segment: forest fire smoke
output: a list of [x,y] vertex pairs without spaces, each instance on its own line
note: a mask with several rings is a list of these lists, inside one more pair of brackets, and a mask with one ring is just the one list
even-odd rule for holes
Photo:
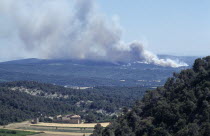
[[39,58],[50,58],[80,59],[101,60],[115,62],[119,61],[124,62],[139,61],[151,64],[156,64],[156,65],[173,67],[188,66],[184,63],[180,63],[170,59],[160,59],[154,54],[144,48],[143,44],[137,41],[127,44],[122,40],[122,32],[121,28],[115,20],[107,20],[105,16],[97,11],[96,5],[94,0],[29,0],[19,0],[18,2],[15,0],[0,0],[0,11],[7,21],[14,22],[10,24],[12,29],[10,36],[10,41],[15,41],[11,43],[17,43],[16,47],[21,49]]

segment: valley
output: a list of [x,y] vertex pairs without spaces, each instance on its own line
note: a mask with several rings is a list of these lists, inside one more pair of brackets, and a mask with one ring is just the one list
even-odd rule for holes
[[210,136],[210,6],[210,0],[116,0],[0,0],[0,136]]
[[[142,82],[150,81],[151,85],[131,86],[82,86],[67,86],[45,83],[34,81],[22,81],[4,82],[0,83],[0,106],[1,110],[0,115],[0,123],[3,129],[8,129],[9,133],[18,133],[18,130],[33,133],[33,132],[40,133],[36,136],[45,136],[52,135],[56,136],[61,135],[65,136],[69,135],[74,136],[100,136],[111,136],[115,133],[115,136],[123,136],[129,134],[136,135],[143,135],[147,134],[167,136],[169,133],[183,136],[192,134],[194,130],[190,128],[196,129],[196,134],[200,133],[205,136],[207,136],[209,129],[209,121],[208,117],[209,107],[209,56],[201,59],[196,59],[191,69],[185,68],[178,73],[173,73],[173,77],[167,79],[164,85],[153,84],[152,82],[160,83],[160,80],[138,80]],[[63,122],[55,122],[61,118],[61,121],[68,121],[68,116],[71,117],[76,116],[83,120],[78,124],[74,124]],[[30,120],[35,118],[39,118],[39,122],[31,124]],[[183,126],[177,128],[177,124]],[[122,82],[126,82],[126,80],[119,80]],[[185,116],[189,114],[192,116]]]

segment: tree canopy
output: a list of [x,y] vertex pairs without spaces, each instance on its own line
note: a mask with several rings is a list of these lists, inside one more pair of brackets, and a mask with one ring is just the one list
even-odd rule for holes
[[159,87],[156,89],[151,91],[147,91],[142,100],[137,102],[136,103],[132,110],[127,112],[109,125],[108,127],[103,129],[103,131],[97,134],[98,131],[94,131],[93,136],[158,136],[209,136],[210,132],[210,56],[204,58],[195,60],[195,62],[192,69],[188,69],[184,70],[179,73],[174,73],[174,76],[168,79],[163,87]]

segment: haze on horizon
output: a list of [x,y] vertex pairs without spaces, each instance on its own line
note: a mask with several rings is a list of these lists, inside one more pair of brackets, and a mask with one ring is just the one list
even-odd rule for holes
[[[80,0],[56,0],[52,1],[48,0],[43,1],[41,0],[20,0],[18,3],[13,0],[1,0],[0,5],[0,61],[23,58],[61,58],[92,59],[111,61],[142,61],[148,63],[153,63],[159,65],[177,67],[187,65],[184,63],[168,59],[164,60],[159,58],[154,54],[162,54],[186,56],[186,55],[203,56],[210,54],[210,42],[209,38],[210,34],[210,25],[209,10],[207,5],[209,2],[205,1],[199,2],[194,0],[182,2],[181,0],[174,2],[170,2],[163,0],[156,2],[140,0],[128,1],[124,1]],[[193,10],[196,6],[197,12]]]

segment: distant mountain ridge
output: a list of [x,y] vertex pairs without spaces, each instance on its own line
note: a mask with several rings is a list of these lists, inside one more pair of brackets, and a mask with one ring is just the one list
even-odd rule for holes
[[61,63],[65,64],[68,63],[72,63],[84,65],[118,65],[120,64],[120,61],[119,64],[118,63],[114,63],[105,61],[99,61],[89,60],[85,60],[69,59],[41,59],[33,58],[29,58],[27,59],[15,60],[3,62],[0,63],[5,64],[44,64],[57,63]]
[[[25,80],[32,81],[36,81],[66,86],[101,86],[161,86],[164,82],[173,72],[177,72],[186,67],[175,68],[167,67],[163,67],[152,64],[138,63],[134,62],[128,63],[117,62],[117,63],[103,61],[83,60],[78,60],[74,59],[70,60],[66,59],[38,59],[33,58],[29,59],[26,59],[10,61],[0,63],[0,82]],[[194,57],[183,57],[182,60],[188,60],[189,64],[192,65]],[[154,82],[158,80],[159,82]]]
[[[99,64],[106,65],[124,65],[128,64],[128,63],[122,62],[116,62],[102,61],[96,60],[80,59],[43,59],[33,58],[29,58],[27,59],[23,59],[15,60],[0,62],[0,63],[9,64],[23,64],[40,63],[49,63],[54,62],[70,63],[77,63],[87,65],[96,64],[101,65]],[[199,57],[197,56],[180,56],[164,55],[159,55],[157,56],[161,59],[167,59],[178,60],[182,62],[184,62],[190,65],[192,65],[195,59]],[[128,62],[130,63],[134,63],[132,62]]]

